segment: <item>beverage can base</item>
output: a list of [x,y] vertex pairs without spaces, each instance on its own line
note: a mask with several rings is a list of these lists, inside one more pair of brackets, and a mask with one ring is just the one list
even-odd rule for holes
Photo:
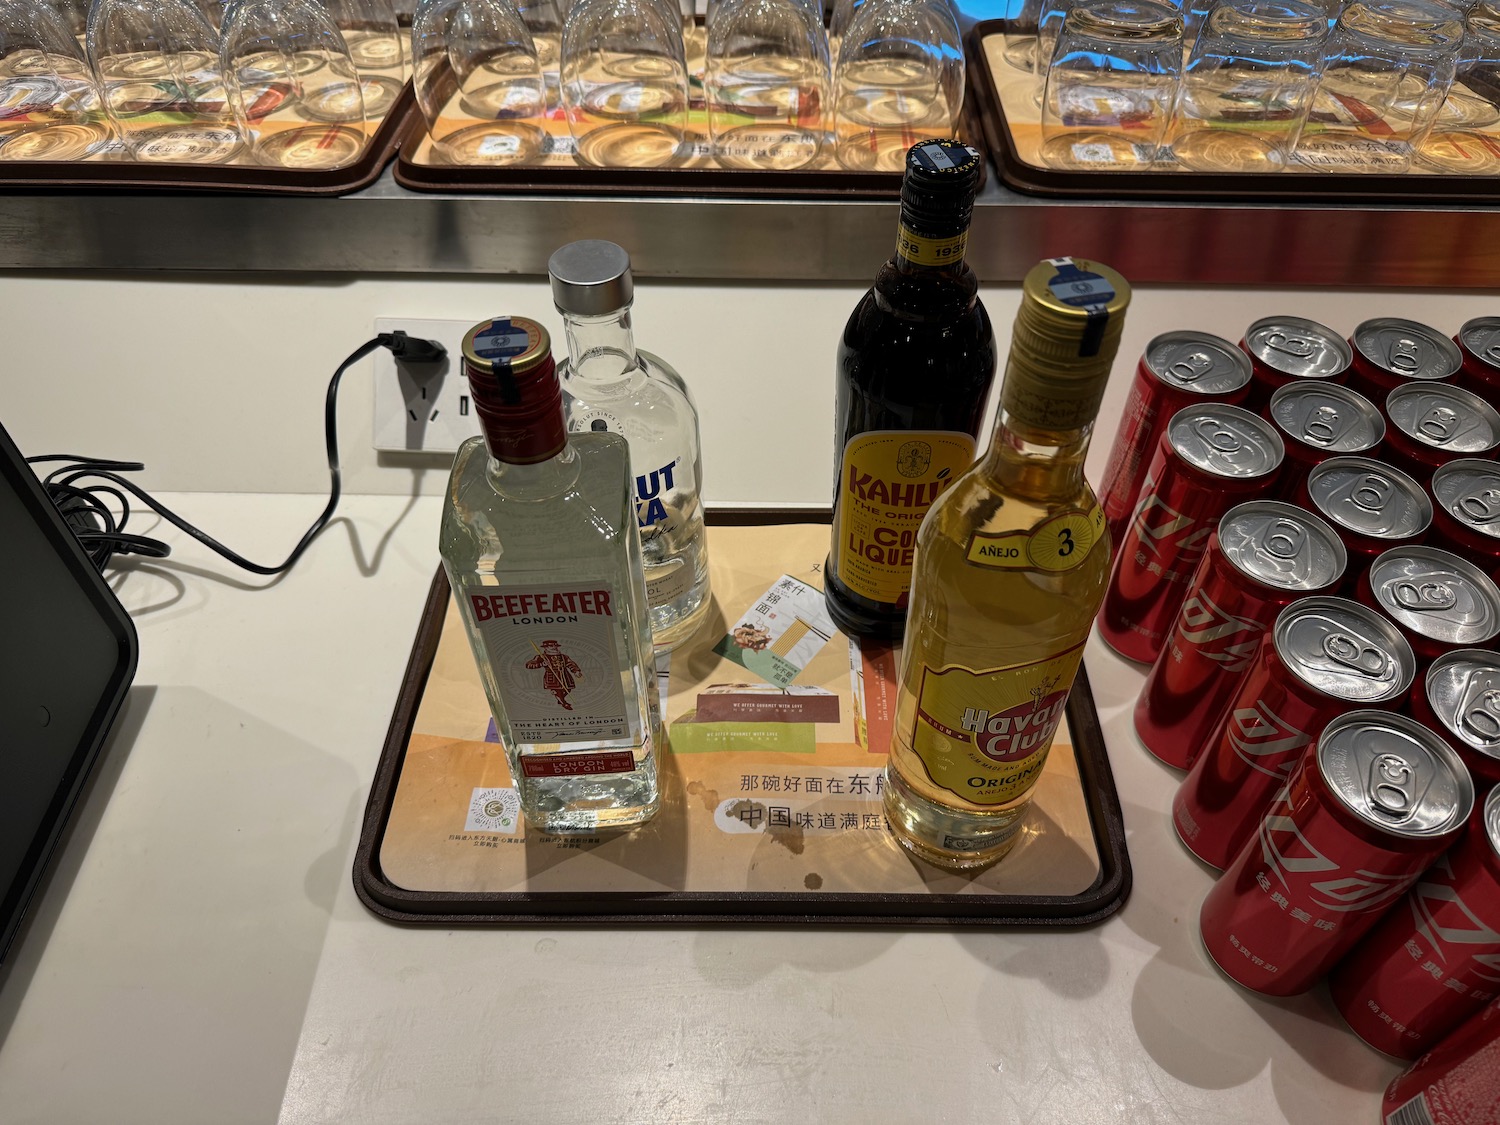
[[1115,654],[1134,663],[1148,666],[1154,663],[1157,654],[1143,655],[1138,655],[1121,647],[1121,643],[1117,643],[1102,627],[1096,627],[1097,637]]
[[1312,990],[1314,984],[1292,992],[1273,993],[1247,983],[1235,977],[1223,963],[1216,958],[1203,934],[1201,920],[1195,928],[1198,939],[1198,944],[1209,963],[1222,977],[1239,988],[1258,997],[1270,1000],[1282,1000],[1296,997]]
[[1201,864],[1217,877],[1224,869],[1199,853],[1194,844],[1184,835],[1181,827],[1175,814],[1169,818],[1175,835],[1184,848],[1195,860]]

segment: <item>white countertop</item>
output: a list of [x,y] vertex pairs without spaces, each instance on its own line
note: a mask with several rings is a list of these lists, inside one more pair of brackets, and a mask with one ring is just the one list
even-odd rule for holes
[[[91,790],[0,983],[0,1122],[585,1122],[912,1122],[1376,1124],[1381,1090],[1399,1069],[1346,1031],[1322,990],[1285,1003],[1258,999],[1218,977],[1197,944],[1196,910],[1212,878],[1175,840],[1167,816],[1176,776],[1138,747],[1129,711],[1143,674],[1093,641],[1086,654],[1128,828],[1135,889],[1123,911],[1082,931],[585,927],[452,930],[394,927],[365,911],[350,882],[360,819],[436,557],[437,499],[347,497],[338,520],[285,580],[264,587],[173,534],[174,559],[121,571],[114,581],[141,634],[140,672]],[[252,558],[281,558],[322,503],[321,497],[192,494],[162,498]]]

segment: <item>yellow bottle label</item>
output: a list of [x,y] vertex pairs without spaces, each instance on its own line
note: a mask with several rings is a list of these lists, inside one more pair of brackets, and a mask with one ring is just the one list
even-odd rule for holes
[[916,723],[910,743],[933,783],[971,802],[986,805],[1000,805],[1023,795],[1037,782],[1063,714],[1066,701],[1082,657],[1082,645],[1043,661],[1018,667],[978,671],[959,666],[936,670],[923,666],[917,694]]
[[944,238],[932,238],[917,234],[903,224],[898,227],[898,255],[915,264],[925,266],[942,266],[959,262],[965,257],[968,234],[967,229],[960,234]]
[[903,604],[909,594],[917,531],[932,502],[973,462],[975,442],[967,433],[937,431],[871,431],[854,436],[846,445],[842,457],[834,543],[838,579],[851,591],[876,603]]
[[992,569],[1038,569],[1054,573],[1068,571],[1082,564],[1103,539],[1106,522],[1102,509],[1096,504],[1087,512],[1077,510],[1060,513],[1029,530],[993,533],[977,531],[972,534],[966,547],[966,559],[971,564]]

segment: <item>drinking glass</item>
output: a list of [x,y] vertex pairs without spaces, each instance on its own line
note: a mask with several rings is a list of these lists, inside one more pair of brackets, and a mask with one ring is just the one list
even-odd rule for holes
[[1010,7],[1015,13],[1007,16],[1004,38],[1003,56],[1008,64],[1026,73],[1037,73],[1037,38],[1044,0],[1012,0]]
[[413,22],[414,87],[437,158],[452,164],[498,166],[527,162],[540,152],[547,136],[543,125],[546,103],[544,78],[533,41],[518,11],[506,0],[420,0]]
[[1156,0],[1083,0],[1067,13],[1045,81],[1041,121],[1041,158],[1052,168],[1080,170],[1139,170],[1155,162],[1170,114],[1182,66],[1183,17],[1178,10]]
[[330,14],[314,0],[233,0],[226,12],[221,53],[223,67],[241,125],[255,160],[263,165],[303,169],[325,169],[343,166],[360,158],[368,136],[362,83],[346,45]]
[[1222,0],[1209,13],[1183,73],[1166,141],[1179,162],[1194,170],[1220,172],[1281,171],[1288,163],[1292,138],[1307,110],[1329,25],[1321,8],[1300,0]]
[[[688,79],[680,13],[675,0],[669,5],[653,0],[580,0],[569,14],[564,31],[561,70],[562,99],[578,158],[596,167],[652,167],[670,164],[687,154]],[[715,24],[727,13],[719,12]]]
[[714,156],[725,167],[787,170],[803,167],[817,159],[823,148],[830,93],[829,46],[819,12],[801,0],[732,0],[718,15],[709,39],[705,75],[705,96]]
[[404,35],[401,30],[392,0],[320,0],[343,39],[354,67],[359,77],[366,116],[372,120],[383,117],[399,95],[408,75]]
[[106,109],[123,143],[137,161],[223,164],[238,156],[245,142],[221,66],[218,35],[192,0],[96,0],[90,14],[87,35],[88,57],[101,89]]
[[924,137],[953,135],[964,98],[964,63],[958,26],[952,7],[944,0],[866,0],[858,8],[841,43],[834,92],[835,154],[841,166],[854,171],[901,171],[909,148]]
[[88,18],[91,5],[89,0],[53,0],[53,6],[66,31],[79,40],[81,45],[86,33]]
[[1466,15],[1464,38],[1456,68],[1455,81],[1429,135],[1415,153],[1417,161],[1424,169],[1486,176],[1500,171],[1500,137],[1478,131],[1500,120],[1500,0],[1482,0]]
[[1294,146],[1296,160],[1313,169],[1340,172],[1405,172],[1416,149],[1423,145],[1452,84],[1463,30],[1463,14],[1441,0],[1355,0],[1342,11],[1326,45],[1321,72],[1306,121]]
[[99,93],[77,38],[55,9],[43,0],[0,0],[0,160],[77,160],[99,152],[113,135]]

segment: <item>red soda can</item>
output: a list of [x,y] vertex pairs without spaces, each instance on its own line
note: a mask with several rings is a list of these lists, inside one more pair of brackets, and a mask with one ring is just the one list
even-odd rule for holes
[[1428,383],[1452,379],[1460,369],[1462,361],[1458,346],[1437,330],[1415,321],[1395,318],[1378,318],[1361,322],[1350,339],[1353,357],[1348,385],[1382,408],[1390,392],[1400,386],[1416,381]]
[[1450,552],[1427,546],[1395,547],[1376,558],[1359,581],[1355,594],[1359,601],[1387,615],[1407,637],[1422,667],[1447,651],[1491,644],[1500,633],[1500,587],[1471,563]]
[[1493,1125],[1500,1120],[1500,1089],[1494,1078],[1500,1071],[1500,1002],[1495,1002],[1471,1018],[1389,1084],[1382,1103],[1381,1125]]
[[1500,463],[1489,459],[1467,458],[1449,463],[1434,471],[1429,490],[1434,500],[1434,537],[1438,544],[1464,557],[1469,557],[1500,583]]
[[1122,539],[1098,621],[1101,636],[1123,656],[1146,664],[1154,661],[1172,627],[1190,581],[1217,522],[1235,503],[1261,493],[1278,469],[1282,455],[1281,440],[1267,421],[1238,406],[1211,403],[1185,408],[1171,418],[1161,438],[1131,523]]
[[1455,847],[1423,874],[1408,893],[1336,967],[1328,979],[1334,1003],[1350,1027],[1372,1047],[1399,1058],[1413,1059],[1430,1049],[1493,998],[1500,987],[1500,787],[1494,788]]
[[1281,502],[1260,500],[1240,504],[1224,515],[1210,540],[1169,638],[1148,675],[1134,711],[1134,728],[1148,751],[1170,766],[1186,770],[1219,728],[1226,707],[1254,661],[1279,611],[1298,598],[1337,586],[1341,579],[1347,555],[1335,532],[1323,520],[1299,508]]
[[1380,916],[1461,833],[1474,805],[1474,786],[1460,760],[1443,741],[1407,716],[1359,709],[1336,718],[1325,728],[1315,748],[1303,756],[1264,814],[1257,832],[1207,894],[1200,912],[1200,931],[1208,955],[1232,980],[1267,995],[1286,996],[1308,991],[1378,920]]
[[1458,384],[1478,395],[1490,404],[1500,410],[1500,317],[1479,317],[1466,322],[1454,338],[1462,357],[1462,368],[1456,379]]
[[1376,557],[1393,547],[1420,543],[1425,539],[1433,517],[1432,503],[1423,488],[1408,475],[1372,459],[1357,457],[1334,457],[1311,469],[1299,493],[1299,503],[1324,517],[1341,537],[1350,558],[1345,573],[1344,592],[1353,594],[1359,577]]
[[1473,393],[1453,385],[1438,384],[1410,384],[1393,390],[1386,399],[1385,413],[1390,422],[1387,430],[1385,459],[1426,485],[1437,468],[1460,458],[1494,457],[1500,449],[1500,412]]
[[1253,376],[1245,406],[1258,412],[1265,409],[1273,393],[1283,386],[1308,380],[1337,383],[1346,382],[1351,367],[1352,353],[1347,342],[1331,329],[1315,321],[1293,316],[1276,316],[1258,320],[1250,325],[1239,346],[1250,356]]
[[1173,824],[1184,845],[1204,862],[1223,870],[1254,835],[1266,808],[1297,764],[1331,721],[1352,708],[1394,709],[1406,699],[1415,674],[1415,656],[1400,633],[1377,613],[1345,598],[1310,597],[1292,603],[1277,617],[1271,636],[1227,709],[1224,720],[1173,798]]
[[1179,331],[1156,336],[1147,346],[1137,366],[1120,426],[1103,477],[1100,502],[1116,550],[1133,512],[1147,472],[1167,422],[1179,410],[1198,402],[1215,401],[1238,404],[1245,398],[1252,373],[1248,357],[1234,345],[1208,333]]
[[1475,779],[1483,783],[1500,783],[1500,654],[1493,649],[1459,649],[1438,657],[1417,679],[1411,694],[1409,713],[1444,738],[1464,762]]
[[1386,424],[1379,410],[1363,396],[1344,386],[1326,383],[1293,383],[1273,393],[1266,414],[1283,440],[1285,455],[1275,488],[1277,498],[1294,502],[1304,480],[1312,468],[1333,457],[1361,454],[1377,449],[1385,436]]

